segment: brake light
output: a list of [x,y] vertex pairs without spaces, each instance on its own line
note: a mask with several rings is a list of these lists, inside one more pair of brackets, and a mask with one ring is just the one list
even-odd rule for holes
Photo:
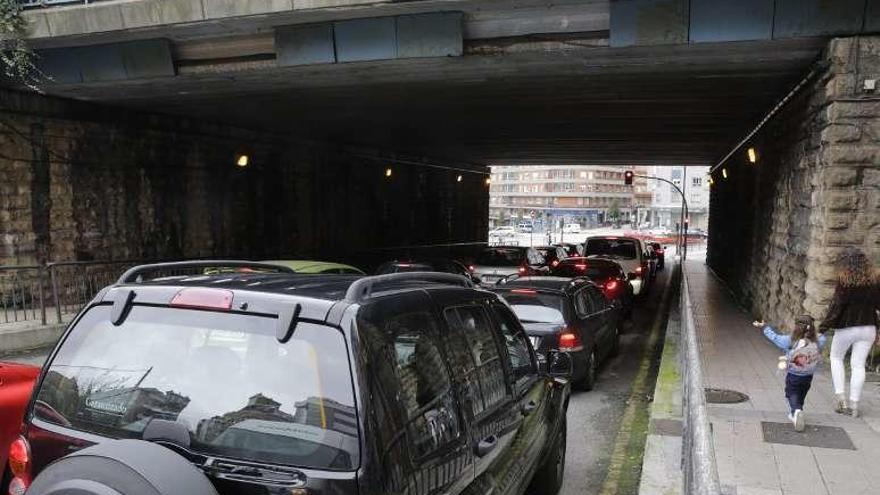
[[576,269],[581,270],[586,270],[587,266],[586,264],[576,264],[575,267]]
[[468,267],[467,267],[470,272],[474,272],[475,270],[475,266],[473,265],[468,265]]
[[610,292],[613,292],[617,290],[619,283],[615,280],[611,280],[605,284],[605,289]]
[[9,495],[22,495],[27,489],[30,484],[31,468],[30,448],[29,444],[25,438],[20,436],[10,444],[8,459],[8,465],[14,477],[9,485]]
[[557,260],[553,260],[551,264],[554,267],[558,266],[561,263]]
[[528,294],[533,295],[538,293],[534,290],[530,289],[512,289],[511,291],[512,293],[523,294]]
[[518,272],[521,274],[524,274],[526,272],[526,268],[521,266],[521,267],[518,268]]
[[398,263],[398,265],[397,266],[401,268],[408,268],[412,266],[411,264],[402,263]]
[[228,290],[208,288],[193,287],[180,290],[171,300],[170,306],[175,307],[206,309],[229,310],[232,308],[233,292]]
[[570,352],[583,350],[583,345],[579,336],[576,332],[571,329],[567,328],[558,336],[558,346],[560,351]]

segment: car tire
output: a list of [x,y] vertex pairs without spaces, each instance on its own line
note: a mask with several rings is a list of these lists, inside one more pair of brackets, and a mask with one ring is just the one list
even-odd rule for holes
[[594,347],[590,352],[587,361],[587,367],[585,376],[577,384],[577,389],[584,391],[591,391],[595,386],[598,373],[598,359],[596,350]]
[[26,492],[30,495],[61,495],[65,494],[90,495],[122,494],[127,495],[168,495],[184,493],[188,495],[218,495],[207,477],[185,458],[169,449],[153,443],[140,440],[111,440],[86,448],[59,459],[48,466],[35,478]]
[[612,346],[610,352],[610,356],[618,356],[620,349],[620,341],[621,327],[622,323],[619,322],[614,330],[615,333],[613,339]]
[[567,443],[567,429],[565,417],[563,415],[561,430],[546,461],[539,467],[530,484],[529,493],[533,495],[557,495],[561,489],[564,478],[565,463]]

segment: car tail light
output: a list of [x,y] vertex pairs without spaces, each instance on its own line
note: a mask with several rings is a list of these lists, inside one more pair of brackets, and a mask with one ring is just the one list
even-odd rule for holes
[[558,346],[560,351],[570,352],[583,350],[583,345],[578,333],[568,327],[558,336]]
[[467,267],[470,272],[474,272],[475,270],[475,266],[473,265],[468,265],[468,267]]
[[206,309],[230,310],[232,308],[233,292],[228,290],[220,289],[194,287],[180,290],[171,300],[170,306],[175,307]]
[[8,465],[14,477],[10,483],[9,490],[9,495],[22,495],[26,490],[30,484],[31,468],[31,456],[30,447],[26,439],[19,437],[10,444],[8,459]]
[[398,263],[398,265],[397,266],[401,268],[409,268],[413,265],[406,263]]
[[618,289],[619,285],[618,281],[616,280],[609,280],[604,286],[605,289],[607,293],[613,293]]
[[553,260],[551,264],[554,267],[558,266],[560,264],[559,260]]
[[640,275],[643,273],[643,267],[641,266],[635,268],[635,274]]
[[586,264],[576,264],[575,267],[576,269],[581,270],[586,270],[587,266]]
[[526,272],[526,267],[522,267],[522,266],[518,268],[518,272],[521,274],[527,273]]

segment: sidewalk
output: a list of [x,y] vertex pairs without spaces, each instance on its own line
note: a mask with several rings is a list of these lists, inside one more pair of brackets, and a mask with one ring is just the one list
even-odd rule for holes
[[726,493],[741,495],[795,494],[800,495],[823,494],[848,495],[880,493],[880,390],[877,383],[866,382],[861,403],[864,416],[858,420],[832,412],[833,394],[827,362],[815,377],[805,408],[808,429],[803,433],[794,432],[786,416],[787,408],[783,393],[784,372],[777,370],[776,365],[781,352],[764,338],[761,332],[751,326],[752,316],[736,305],[727,291],[702,262],[687,262],[687,273],[701,353],[706,388],[728,389],[747,394],[750,400],[736,404],[708,404],[720,481]]

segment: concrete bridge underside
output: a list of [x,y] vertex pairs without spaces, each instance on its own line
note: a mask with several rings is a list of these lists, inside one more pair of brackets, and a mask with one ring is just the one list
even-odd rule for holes
[[[485,166],[495,164],[716,164],[811,70],[815,75],[776,117],[749,141],[760,152],[757,166],[738,153],[714,172],[708,261],[758,313],[785,322],[802,310],[821,316],[833,279],[832,261],[843,248],[854,245],[880,258],[880,102],[869,87],[880,71],[876,2],[757,0],[748,3],[772,6],[764,35],[725,32],[728,39],[700,39],[698,5],[732,5],[705,0],[566,1],[552,7],[533,2],[409,2],[327,7],[304,11],[234,13],[229,19],[187,19],[163,25],[161,3],[145,17],[120,10],[119,20],[160,18],[134,28],[82,22],[64,32],[51,10],[35,12],[33,41],[54,78],[44,86],[49,98],[3,92],[3,179],[0,183],[0,262],[17,263],[58,259],[213,256],[345,258],[355,251],[405,245],[485,240],[488,206]],[[787,26],[784,6],[805,5],[853,9],[866,17],[846,36],[831,41],[836,29],[781,36]],[[426,45],[401,42],[423,14],[459,15],[452,24],[427,25],[441,42]],[[648,23],[653,29],[626,40],[628,12],[613,9],[631,4],[666,7]],[[346,45],[345,35],[366,36],[391,55],[364,54],[357,43]],[[151,1],[103,2],[73,9],[122,9]],[[729,9],[723,20],[748,29],[756,24]],[[244,152],[252,157],[250,167],[234,168],[234,158]],[[302,63],[303,58],[322,56],[315,46],[327,48],[324,63]],[[299,6],[298,2],[246,2],[253,5]],[[831,11],[819,21],[847,20]],[[344,24],[354,18],[366,18],[367,26]],[[325,45],[315,45],[315,32],[326,34]]]

